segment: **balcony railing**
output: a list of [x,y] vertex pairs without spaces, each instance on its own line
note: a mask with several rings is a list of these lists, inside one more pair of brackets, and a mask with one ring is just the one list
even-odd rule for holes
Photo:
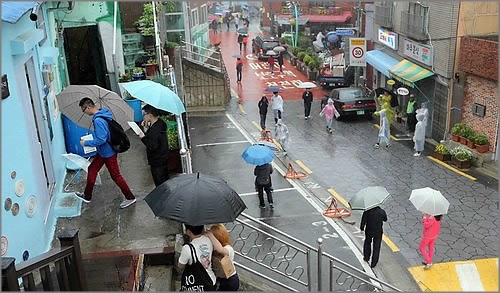
[[383,27],[389,28],[393,28],[393,8],[391,4],[387,5],[388,4],[379,4],[375,6],[375,23]]
[[411,38],[418,40],[426,40],[427,36],[425,31],[427,24],[427,20],[425,15],[415,14],[410,13],[406,12],[401,12],[401,32]]

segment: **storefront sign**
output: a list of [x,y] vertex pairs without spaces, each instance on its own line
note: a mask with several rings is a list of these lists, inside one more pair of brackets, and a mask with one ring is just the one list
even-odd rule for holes
[[397,89],[397,93],[400,95],[403,95],[404,96],[409,94],[409,90],[407,88],[401,87]]
[[421,44],[408,39],[404,39],[404,54],[409,57],[413,59],[429,66],[432,66],[433,60],[432,48],[428,46],[424,45]]
[[366,40],[363,38],[349,38],[350,46],[349,45],[350,55],[350,66],[366,66],[365,54],[366,52]]
[[378,41],[383,44],[391,48],[392,49],[397,50],[398,44],[398,34],[387,30],[385,29],[379,28],[378,33]]

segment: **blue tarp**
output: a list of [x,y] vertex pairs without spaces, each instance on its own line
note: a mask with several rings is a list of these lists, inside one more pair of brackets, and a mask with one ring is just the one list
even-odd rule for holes
[[30,10],[41,2],[2,2],[2,21],[5,21],[11,23],[16,23],[26,12]]
[[377,50],[367,51],[365,59],[367,63],[368,63],[376,69],[384,74],[385,76],[390,77],[389,73],[389,69],[393,67],[395,65],[399,63],[399,61],[398,60],[393,58],[379,50]]

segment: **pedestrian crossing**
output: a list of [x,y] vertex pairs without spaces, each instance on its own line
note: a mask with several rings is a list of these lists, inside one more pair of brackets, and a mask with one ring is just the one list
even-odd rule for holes
[[498,292],[498,258],[490,258],[467,261],[460,261],[434,264],[429,270],[424,270],[423,265],[407,268],[410,272],[422,291],[475,291]]

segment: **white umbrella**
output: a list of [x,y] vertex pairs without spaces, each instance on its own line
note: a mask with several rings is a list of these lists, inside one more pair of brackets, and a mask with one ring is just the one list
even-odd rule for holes
[[276,52],[272,50],[268,50],[266,53],[266,55],[273,56],[277,55],[277,53]]
[[386,188],[381,186],[371,186],[362,189],[355,194],[349,201],[349,204],[352,210],[368,210],[377,206],[378,206],[384,202],[386,198],[390,195]]
[[312,82],[303,82],[297,87],[300,88],[314,88],[318,86]]
[[449,202],[441,193],[441,192],[428,187],[412,190],[409,200],[410,200],[417,210],[433,216],[447,214],[449,206]]
[[286,48],[282,46],[277,46],[273,48],[273,51],[277,52],[281,52],[286,51]]

